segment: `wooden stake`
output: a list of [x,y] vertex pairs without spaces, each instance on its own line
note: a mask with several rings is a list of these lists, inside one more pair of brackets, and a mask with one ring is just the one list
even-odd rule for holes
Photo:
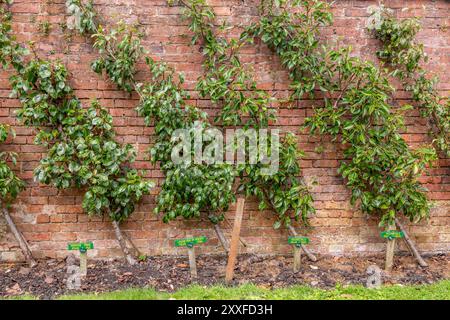
[[26,260],[30,266],[31,267],[33,267],[37,265],[37,263],[34,259],[32,255],[31,251],[25,239],[22,234],[17,228],[14,222],[7,209],[6,208],[2,208],[3,213],[6,221],[11,231],[15,237],[24,255]]
[[428,265],[422,257],[419,252],[415,246],[414,242],[411,239],[407,233],[405,229],[401,223],[398,219],[399,218],[395,218],[395,221],[400,230],[403,232],[405,242],[409,248],[411,252],[418,262],[420,266],[424,267],[428,267]]
[[300,270],[301,264],[301,255],[302,249],[301,251],[301,246],[294,245],[294,265],[293,270],[294,268],[294,272],[298,272]]
[[[191,280],[193,282],[197,281],[198,276],[197,271],[196,261],[195,250],[194,245],[186,247],[188,248],[188,254],[190,270]],[[188,238],[192,238],[191,234],[186,237]]]
[[80,274],[82,277],[86,277],[87,275],[87,252],[81,252],[80,250]]
[[[395,244],[395,238],[387,240],[386,253],[385,270],[387,271],[391,271],[392,269],[394,256]],[[396,230],[395,224],[391,224],[387,226],[387,231],[394,230]]]
[[239,198],[237,202],[236,212],[235,217],[232,235],[230,249],[226,271],[225,279],[226,283],[230,283],[232,281],[234,274],[234,269],[236,261],[239,245],[240,233],[242,221],[243,211],[245,202],[245,198]]
[[[301,248],[305,253],[311,261],[315,262],[317,261],[317,257],[310,251],[309,250],[306,246],[307,245],[302,245]],[[293,236],[298,236],[298,235],[295,229],[291,226],[287,227]]]
[[125,238],[127,243],[130,245],[130,250],[131,248],[134,252],[134,254],[136,257],[140,257],[142,254],[135,244],[133,242],[126,232],[122,232],[123,237]]

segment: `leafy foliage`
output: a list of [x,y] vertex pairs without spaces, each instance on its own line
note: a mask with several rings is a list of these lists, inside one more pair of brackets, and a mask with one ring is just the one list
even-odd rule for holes
[[[108,33],[101,27],[91,31],[95,40],[94,46],[98,49],[102,56],[92,63],[92,67],[98,74],[104,70],[113,82],[117,84],[119,88],[131,92],[134,88],[140,96],[140,102],[137,108],[138,113],[144,117],[147,125],[155,124],[156,143],[149,151],[153,163],[159,162],[160,166],[166,177],[161,187],[155,212],[164,212],[163,221],[168,222],[180,216],[186,219],[201,217],[202,213],[207,212],[208,218],[212,223],[217,223],[224,219],[223,213],[228,209],[230,202],[234,201],[233,185],[235,177],[233,166],[223,164],[215,165],[195,164],[189,165],[172,163],[171,152],[177,141],[171,140],[172,135],[176,129],[195,129],[198,122],[206,129],[211,127],[207,121],[206,115],[195,108],[185,104],[186,92],[181,88],[182,78],[177,81],[174,76],[174,71],[164,64],[157,63],[147,56],[146,62],[149,67],[151,75],[150,81],[145,83],[136,83],[134,78],[135,70],[135,64],[144,51],[140,44],[141,36],[136,29],[127,28],[124,23],[119,23],[117,28]],[[92,12],[84,15],[92,18],[92,25],[96,25],[94,19],[97,15],[92,6],[83,10]],[[80,34],[87,34],[80,29]]]
[[[245,129],[251,128],[256,129],[268,128],[270,122],[277,120],[274,110],[269,107],[271,100],[266,92],[257,88],[257,84],[249,70],[243,67],[239,57],[239,50],[252,39],[247,37],[247,33],[243,33],[239,39],[228,39],[222,34],[216,35],[214,11],[208,6],[205,0],[181,0],[184,7],[184,17],[190,21],[189,28],[194,33],[192,43],[202,42],[203,54],[205,58],[203,65],[206,74],[198,80],[197,89],[202,97],[209,97],[213,103],[217,104],[222,108],[215,121],[224,126],[241,126]],[[237,167],[241,181],[240,190],[245,190],[246,195],[256,195],[260,201],[260,209],[270,208],[277,213],[278,219],[274,226],[278,227],[283,223],[288,227],[291,222],[290,212],[294,212],[295,220],[302,216],[302,221],[306,223],[308,214],[313,213],[312,198],[306,186],[298,177],[300,170],[297,161],[300,155],[296,147],[297,142],[293,135],[288,135],[275,147],[280,147],[280,167],[275,175],[262,174],[263,164],[248,164]],[[223,24],[218,30],[224,31],[228,28]]]
[[[11,65],[17,70],[21,70],[23,63],[23,56],[28,54],[28,50],[19,45],[15,40],[11,27],[11,14],[5,7],[0,7],[0,62],[4,69]],[[13,2],[12,1],[3,1],[9,4]]]
[[94,33],[97,31],[97,25],[96,21],[97,15],[93,8],[93,0],[86,1],[80,0],[66,0],[66,7],[68,15],[72,17],[73,21],[68,26],[75,29],[81,34],[86,35]]
[[[18,178],[8,165],[8,161],[11,161],[15,166],[16,162],[16,154],[9,152],[0,152],[0,199],[2,203],[8,205],[16,198],[18,194],[24,187],[23,181]],[[10,133],[15,134],[8,126],[4,124],[0,124],[0,143],[4,143]]]
[[[182,1],[186,8],[184,12],[184,18],[190,21],[189,29],[194,33],[192,40],[193,44],[201,39],[205,59],[203,65],[206,74],[198,80],[197,89],[202,97],[209,97],[213,102],[221,106],[220,114],[214,120],[224,126],[233,126],[242,125],[255,128],[267,127],[270,121],[275,120],[274,110],[268,107],[270,100],[269,96],[265,91],[257,89],[257,85],[250,72],[241,64],[238,54],[240,49],[247,41],[243,39],[239,41],[235,39],[228,40],[222,35],[216,35],[214,25],[215,15],[213,10],[207,5],[205,0]],[[226,26],[220,26],[222,31],[226,31]]]
[[392,74],[401,80],[406,90],[412,93],[413,100],[417,102],[421,114],[424,118],[428,119],[434,130],[431,131],[436,147],[450,156],[450,100],[446,97],[440,97],[436,87],[438,81],[437,77],[429,77],[428,72],[420,65],[424,62],[427,62],[428,58],[423,49],[423,44],[417,42],[415,38],[421,27],[418,19],[414,18],[406,19],[399,21],[390,11],[385,8],[380,8],[381,12],[381,24],[373,26],[375,36],[382,42],[383,48],[377,52],[378,57],[384,61],[388,62],[393,68]]
[[134,76],[136,72],[135,66],[140,56],[144,53],[144,49],[141,43],[142,34],[139,33],[137,29],[133,27],[128,27],[124,22],[119,22],[116,29],[112,29],[108,34],[100,25],[97,31],[92,37],[95,39],[94,48],[97,48],[100,54],[100,58],[92,62],[91,66],[94,71],[100,75],[104,70],[110,79],[121,89],[130,92],[134,89]]
[[235,170],[231,164],[194,164],[188,163],[175,164],[171,159],[171,155],[176,143],[172,137],[175,130],[180,129],[189,129],[193,134],[195,130],[203,132],[211,127],[206,118],[206,114],[193,107],[186,105],[185,101],[188,97],[186,92],[181,87],[184,79],[176,80],[174,70],[164,64],[155,62],[150,58],[146,58],[151,74],[150,82],[137,86],[137,90],[141,98],[140,103],[137,109],[140,115],[144,116],[146,124],[149,125],[154,122],[156,137],[156,142],[150,151],[153,163],[160,161],[160,166],[166,177],[162,185],[155,212],[164,212],[163,222],[167,222],[181,216],[187,219],[200,217],[202,212],[207,212],[209,220],[213,223],[217,223],[223,220],[223,214],[228,209],[229,203],[235,200],[233,185],[235,177]]
[[[87,189],[83,201],[83,207],[88,214],[108,214],[113,221],[123,221],[134,211],[135,205],[153,187],[153,183],[144,180],[136,170],[130,168],[128,164],[134,161],[135,155],[131,145],[120,146],[115,140],[111,114],[94,101],[89,109],[83,109],[80,102],[73,94],[72,89],[67,81],[68,73],[65,67],[58,61],[51,61],[38,58],[36,54],[25,62],[25,55],[29,52],[18,44],[11,32],[10,14],[2,8],[0,31],[0,60],[5,68],[12,65],[16,72],[11,77],[12,95],[19,98],[22,106],[17,113],[18,118],[27,126],[37,127],[39,131],[35,139],[36,144],[47,147],[48,152],[35,170],[35,178],[42,183],[51,184],[60,189],[74,186]],[[6,178],[4,183],[10,185],[9,193],[14,197],[20,188],[19,180],[15,179],[5,168],[2,172]],[[1,137],[5,139],[5,130],[2,126]]]
[[99,49],[100,57],[91,63],[92,70],[99,74],[106,73],[111,81],[116,84],[119,89],[129,92],[133,91],[135,82],[134,77],[136,72],[135,65],[144,52],[144,48],[141,44],[142,35],[135,26],[130,26],[122,21],[118,23],[116,27],[108,31],[98,23],[98,15],[94,9],[93,1],[73,0],[67,0],[66,3],[67,12],[70,18],[75,20],[74,27],[80,34],[86,36],[91,35],[94,40],[94,48]]
[[242,182],[241,187],[245,192],[247,196],[255,195],[259,201],[259,210],[263,210],[269,208],[277,214],[277,219],[273,226],[276,230],[282,225],[289,226],[291,223],[291,212],[296,220],[301,219],[304,225],[309,225],[308,220],[309,215],[315,213],[312,197],[305,183],[297,177],[301,175],[301,170],[297,160],[304,155],[297,148],[297,139],[293,133],[287,133],[282,140],[277,146],[279,149],[279,167],[275,174],[271,175],[265,174],[262,170],[267,169],[265,165],[259,164],[251,166],[246,166],[239,171]]
[[[25,54],[27,51],[16,43],[11,28],[11,15],[7,8],[2,6],[0,9],[0,62],[4,69],[11,65],[16,68],[20,68],[22,64],[22,54]],[[24,188],[24,183],[15,174],[11,169],[8,163],[9,161],[16,165],[16,154],[11,152],[0,152],[0,199],[3,204],[8,205],[15,199],[20,191]],[[4,143],[10,134],[14,135],[14,131],[6,124],[0,124],[0,143]],[[8,5],[12,4],[12,1],[8,0],[1,0],[0,4],[4,5]]]
[[315,114],[305,122],[312,135],[316,132],[329,135],[346,146],[344,154],[347,160],[341,164],[339,171],[344,178],[352,192],[352,204],[359,203],[363,212],[381,215],[381,224],[393,222],[396,213],[400,212],[415,222],[429,215],[430,206],[425,194],[417,179],[436,156],[432,149],[426,148],[411,151],[397,130],[403,125],[401,115],[393,113],[388,101],[392,90],[385,75],[372,64],[351,56],[351,47],[333,49],[319,41],[320,26],[332,23],[332,17],[327,3],[316,0],[282,1],[281,5],[274,2],[263,11],[261,21],[248,29],[248,33],[259,37],[281,57],[283,65],[289,70],[295,99],[307,94],[315,97],[318,90],[324,97],[323,102],[315,106]]
[[78,188],[86,187],[87,191],[84,196],[83,207],[88,214],[108,214],[113,221],[123,221],[135,210],[135,204],[153,187],[153,183],[144,180],[136,170],[130,168],[127,164],[134,161],[135,155],[131,145],[122,146],[115,142],[111,115],[95,101],[89,109],[82,108],[80,101],[73,96],[72,90],[67,81],[68,72],[61,63],[35,58],[29,62],[21,72],[11,77],[13,94],[20,99],[22,106],[16,114],[25,125],[40,128],[34,143],[47,147],[49,151],[35,170],[35,179],[46,184],[51,184],[60,189],[74,186]]

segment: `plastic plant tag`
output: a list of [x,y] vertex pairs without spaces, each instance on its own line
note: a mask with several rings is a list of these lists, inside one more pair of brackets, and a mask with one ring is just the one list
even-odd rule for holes
[[389,231],[384,231],[380,233],[381,237],[387,239],[402,238],[404,237],[404,233],[402,231],[392,230],[387,230]]
[[175,240],[174,245],[175,243],[175,247],[193,247],[194,245],[201,244],[207,242],[207,237],[203,236],[199,236],[201,237],[194,237],[190,238],[180,239]]

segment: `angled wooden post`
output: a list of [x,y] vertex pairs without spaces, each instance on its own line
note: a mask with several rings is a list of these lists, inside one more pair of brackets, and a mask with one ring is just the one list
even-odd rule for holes
[[295,245],[294,248],[294,268],[293,266],[294,272],[298,272],[300,270],[301,264],[301,253],[302,251],[301,246]]
[[[396,242],[395,238],[388,238],[387,240],[386,253],[385,270],[387,271],[391,271],[392,269],[394,257],[395,243]],[[396,228],[395,224],[389,224],[387,228],[388,231],[396,230]]]

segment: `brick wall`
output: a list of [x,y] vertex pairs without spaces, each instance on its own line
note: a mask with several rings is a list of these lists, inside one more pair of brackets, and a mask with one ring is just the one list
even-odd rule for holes
[[[93,240],[96,248],[91,254],[97,257],[119,256],[120,252],[108,220],[100,217],[89,218],[81,208],[82,193],[77,190],[59,190],[33,182],[33,171],[45,150],[33,144],[34,130],[20,125],[15,118],[15,111],[19,106],[19,101],[9,98],[8,72],[0,72],[0,122],[12,124],[18,136],[0,149],[18,152],[19,163],[16,167],[18,175],[26,181],[27,186],[13,206],[12,214],[37,257],[61,257],[67,254],[66,247],[68,241]],[[137,97],[122,92],[90,70],[89,63],[97,56],[90,41],[75,35],[69,43],[65,38],[58,23],[65,22],[65,0],[16,0],[12,8],[14,29],[20,42],[34,40],[40,54],[62,59],[72,74],[71,83],[76,90],[76,94],[86,105],[91,98],[97,98],[113,114],[119,141],[133,144],[140,151],[136,167],[148,170],[148,177],[160,183],[163,179],[161,172],[147,161],[145,152],[151,144],[153,129],[144,126],[143,119],[136,114]],[[296,109],[280,109],[278,113],[280,128],[297,132],[300,147],[306,151],[306,157],[301,163],[305,179],[310,182],[316,180],[318,185],[312,187],[317,213],[311,220],[313,228],[306,233],[311,239],[311,249],[321,254],[365,254],[383,251],[385,244],[378,235],[377,220],[363,215],[349,205],[349,193],[336,171],[342,156],[340,145],[323,139],[324,151],[320,155],[314,152],[320,140],[298,131],[299,126],[311,112],[311,101],[301,101]],[[186,73],[186,88],[193,90],[197,77],[202,73],[200,47],[190,47],[186,22],[181,20],[179,7],[166,7],[165,0],[95,0],[96,8],[109,25],[121,19],[140,23],[145,34],[144,44],[151,56],[169,62],[177,71]],[[156,188],[151,196],[146,197],[133,216],[123,227],[145,254],[177,254],[171,240],[190,234],[208,236],[210,240],[207,245],[199,247],[200,252],[222,252],[209,222],[181,221],[164,224],[152,212],[155,200]],[[449,31],[450,1],[406,1],[386,1],[386,6],[395,9],[399,17],[422,16],[423,29],[418,36],[430,56],[429,69],[440,76],[439,88],[444,95],[450,92],[450,76],[448,72],[450,56],[450,35]],[[431,219],[407,228],[423,252],[448,252],[450,241],[450,159],[442,158],[422,181],[429,191],[429,198],[435,201]],[[376,62],[374,54],[379,44],[366,32],[367,8],[378,1],[336,1],[334,6],[335,24],[322,32],[327,39],[342,37],[344,43],[354,45],[354,54]],[[272,229],[273,220],[271,212],[259,212],[254,199],[248,199],[245,206],[242,236],[247,245],[243,250],[262,253],[285,253],[291,249],[286,245],[287,231]],[[260,86],[278,97],[286,96],[289,82],[286,73],[275,56],[262,44],[258,43],[243,50],[242,60],[254,66]],[[225,19],[232,25],[247,24],[257,16],[256,0],[208,0],[221,20]],[[411,111],[406,118],[408,128],[403,135],[412,146],[428,141],[426,121],[418,116],[417,111]],[[12,235],[8,233],[0,241],[0,261],[21,259],[21,253]],[[208,101],[198,99],[196,92],[192,92],[192,103],[212,114],[216,111]],[[36,25],[41,21],[49,21],[53,26],[48,37],[39,35]],[[408,103],[408,94],[399,90],[396,94],[396,104]],[[145,79],[144,65],[140,63],[138,78]],[[226,216],[232,224],[234,205]],[[224,224],[225,233],[229,235],[231,226]],[[236,36],[240,29],[234,28],[230,34]]]

